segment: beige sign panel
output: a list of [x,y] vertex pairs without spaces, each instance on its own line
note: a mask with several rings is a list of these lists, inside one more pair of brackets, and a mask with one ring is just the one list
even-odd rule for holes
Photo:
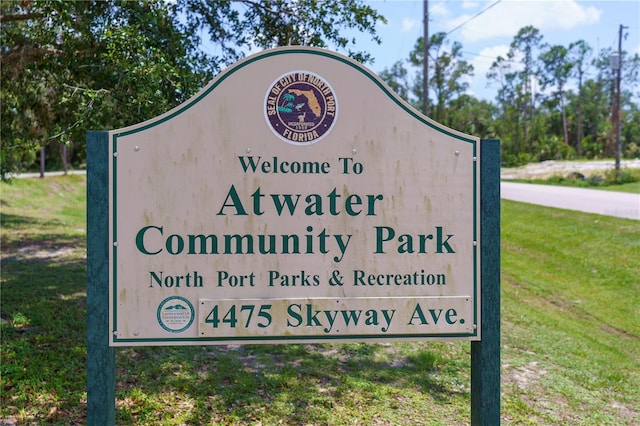
[[138,125],[110,132],[110,293],[111,342],[112,346],[359,341],[480,339],[479,166],[479,139],[447,128],[430,120],[399,99],[375,74],[346,57],[320,49],[294,47],[270,50],[250,57],[228,68],[191,100],[164,115]]

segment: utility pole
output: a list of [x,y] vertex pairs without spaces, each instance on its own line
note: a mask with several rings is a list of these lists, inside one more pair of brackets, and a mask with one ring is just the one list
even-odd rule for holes
[[428,116],[428,68],[429,46],[428,16],[428,0],[424,0],[423,3],[423,48],[424,52],[423,55],[424,57],[423,64],[423,113]]

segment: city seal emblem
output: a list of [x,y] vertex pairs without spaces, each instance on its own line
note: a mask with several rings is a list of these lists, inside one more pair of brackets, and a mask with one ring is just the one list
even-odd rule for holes
[[336,121],[338,110],[338,104],[334,91],[326,80],[314,73],[300,70],[287,73],[276,79],[267,91],[265,98],[265,117],[268,125],[279,138],[293,145],[309,145],[317,142],[329,133]]

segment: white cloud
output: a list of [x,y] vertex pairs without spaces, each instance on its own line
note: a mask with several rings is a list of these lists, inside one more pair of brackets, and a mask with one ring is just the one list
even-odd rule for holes
[[478,93],[470,93],[478,97],[486,99],[490,92],[492,97],[497,88],[495,84],[488,87],[489,82],[486,77],[486,75],[492,64],[498,56],[506,57],[509,47],[508,45],[497,45],[482,49],[476,56],[468,61],[474,68],[474,75],[470,81],[470,87],[475,89]]
[[[452,29],[462,24],[464,24],[458,31],[463,41],[472,42],[498,37],[512,37],[523,27],[531,25],[543,32],[558,29],[570,29],[582,25],[594,24],[599,22],[602,11],[593,6],[583,5],[574,0],[552,0],[547,1],[539,0],[535,1],[527,0],[504,0],[471,20],[474,14],[464,14],[446,22],[445,27]],[[488,1],[482,6],[487,7],[495,1]]]
[[461,6],[463,10],[464,9],[479,9],[481,5],[481,2],[477,1],[469,0],[464,0]]
[[409,18],[404,18],[401,25],[401,29],[402,33],[405,33],[410,32],[419,25],[421,25],[421,22],[417,20]]
[[429,5],[429,13],[430,17],[446,17],[450,16],[450,12],[448,8],[447,9],[446,4],[445,2],[441,2],[434,5]]

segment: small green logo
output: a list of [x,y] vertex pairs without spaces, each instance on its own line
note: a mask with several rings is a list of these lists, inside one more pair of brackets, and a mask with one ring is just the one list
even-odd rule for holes
[[172,296],[163,300],[159,306],[157,312],[157,319],[161,327],[165,330],[172,333],[180,333],[188,329],[193,323],[195,316],[195,311],[193,305],[185,298],[178,296]]

